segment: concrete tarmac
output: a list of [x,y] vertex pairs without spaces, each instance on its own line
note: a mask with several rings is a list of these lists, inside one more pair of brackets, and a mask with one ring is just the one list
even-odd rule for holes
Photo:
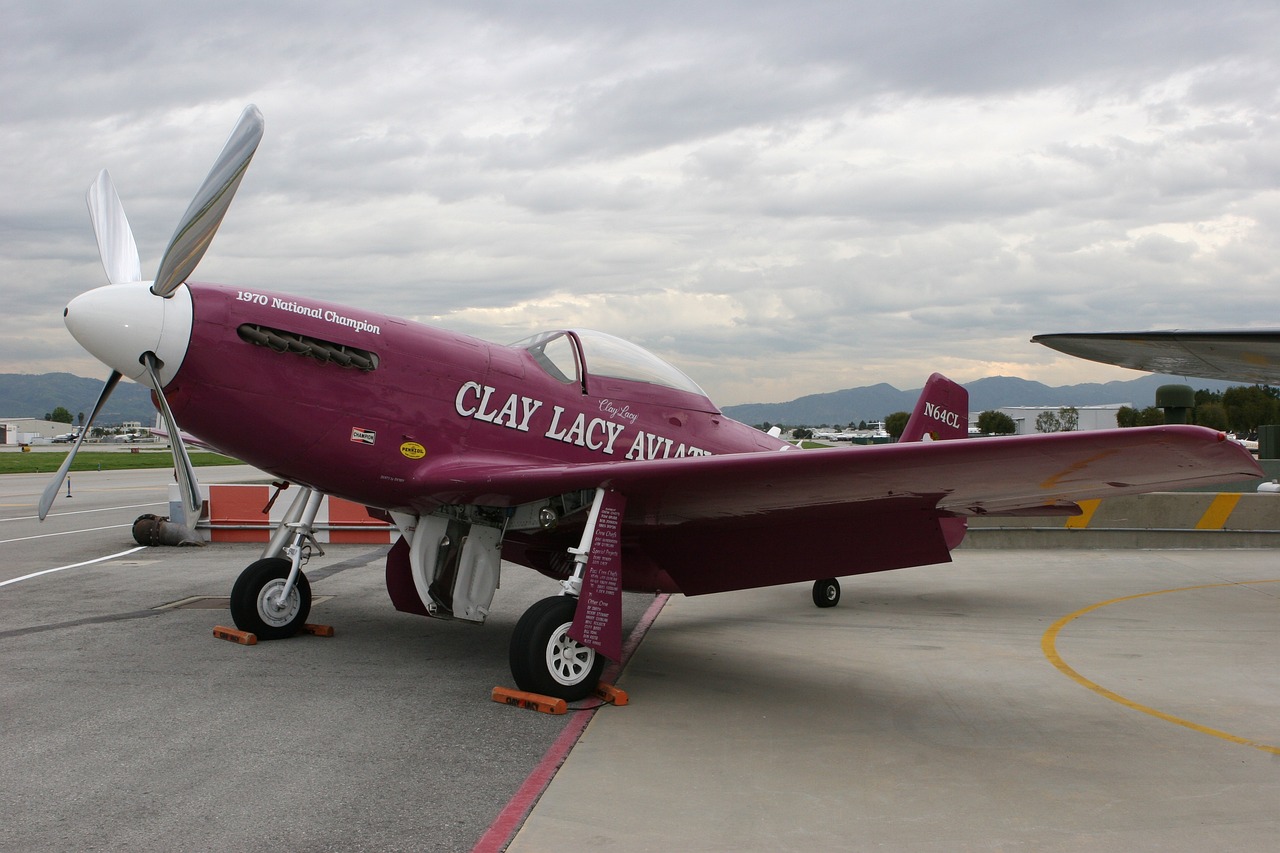
[[1004,850],[1067,851],[1274,850],[1280,824],[1280,636],[1280,577],[1272,551],[960,551],[954,564],[844,579],[843,600],[834,610],[813,608],[806,585],[698,598],[672,597],[620,681],[632,704],[595,717],[508,849],[514,853],[582,849],[631,851]]
[[[621,677],[630,705],[599,709],[510,844],[508,850],[1271,850],[1280,822],[1279,574],[1271,550],[958,550],[955,563],[844,579],[841,605],[817,610],[805,585],[668,601]],[[338,634],[243,647],[212,638],[212,626],[230,621],[223,599],[258,545],[135,550],[126,525],[140,512],[165,512],[168,471],[73,474],[74,499],[59,501],[44,526],[31,517],[46,477],[0,476],[0,850],[467,850],[477,843],[570,721],[489,702],[490,687],[508,683],[505,646],[519,613],[555,584],[508,565],[489,624],[481,628],[394,613],[385,596],[381,547],[333,546],[307,568],[317,600],[311,620],[335,625]],[[252,469],[202,469],[202,480],[259,479]],[[653,601],[629,595],[628,626]],[[208,610],[165,607],[201,595]]]
[[[137,514],[166,514],[170,470],[72,473],[72,499],[60,497],[44,525],[35,520],[35,505],[49,475],[0,477],[0,743],[0,851],[468,850],[481,837],[571,720],[508,707],[489,700],[493,686],[510,684],[506,645],[524,608],[559,589],[553,580],[507,565],[491,616],[483,627],[396,613],[384,591],[384,546],[329,546],[305,568],[316,598],[309,620],[334,626],[334,638],[307,637],[243,646],[213,638],[213,626],[232,624],[225,600],[238,573],[258,556],[262,546],[216,544],[201,548],[137,548],[128,529]],[[253,469],[199,469],[203,482],[260,481]],[[640,596],[623,605],[627,631],[653,600]]]

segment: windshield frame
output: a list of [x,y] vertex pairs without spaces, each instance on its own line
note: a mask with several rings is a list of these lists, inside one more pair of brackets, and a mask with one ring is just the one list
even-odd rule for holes
[[629,341],[607,333],[584,329],[543,331],[514,343],[510,347],[525,350],[542,371],[563,384],[573,384],[576,380],[567,376],[567,364],[562,352],[557,356],[547,355],[547,347],[562,337],[573,342],[578,379],[584,393],[636,400],[642,399],[663,400],[699,410],[718,412],[701,387],[683,372],[652,352]]

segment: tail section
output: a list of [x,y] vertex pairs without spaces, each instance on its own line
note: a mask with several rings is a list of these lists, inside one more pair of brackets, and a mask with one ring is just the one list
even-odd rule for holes
[[[968,436],[968,393],[966,389],[939,373],[934,373],[929,378],[900,438],[899,442],[934,441],[964,438]],[[942,517],[938,520],[949,551],[960,545],[967,531],[966,519],[959,517]]]
[[899,442],[934,441],[968,437],[968,393],[966,389],[939,373],[934,373],[929,378],[900,438]]

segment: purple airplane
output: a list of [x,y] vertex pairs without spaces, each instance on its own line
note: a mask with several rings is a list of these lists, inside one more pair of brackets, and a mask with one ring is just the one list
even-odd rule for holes
[[[76,340],[112,370],[88,423],[40,502],[43,519],[92,421],[122,376],[150,387],[171,437],[181,432],[303,489],[261,556],[235,581],[230,603],[235,624],[268,640],[299,632],[310,610],[310,586],[301,570],[320,498],[327,494],[362,503],[401,533],[385,562],[388,592],[397,610],[483,623],[496,591],[503,559],[557,580],[560,593],[537,602],[520,618],[509,647],[513,676],[523,690],[570,699],[586,696],[621,645],[621,592],[704,594],[813,580],[815,604],[831,606],[840,598],[837,577],[948,561],[972,515],[1076,515],[1080,500],[1261,476],[1248,452],[1215,431],[1187,425],[968,440],[965,389],[936,374],[928,382],[900,444],[807,452],[723,415],[691,379],[653,354],[610,335],[582,330],[556,330],[505,346],[356,307],[271,292],[188,281],[216,232],[263,133],[262,116],[249,106],[181,221],[152,281],[142,281],[137,248],[117,194],[105,170],[89,189],[89,207],[109,285],[81,294],[65,308],[65,321]],[[174,440],[175,468],[190,518],[199,513],[201,496],[182,441]]]

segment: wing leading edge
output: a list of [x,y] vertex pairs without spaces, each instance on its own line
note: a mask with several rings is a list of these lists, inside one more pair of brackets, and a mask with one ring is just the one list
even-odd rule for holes
[[1044,334],[1034,336],[1031,340],[1068,355],[1113,365],[1160,374],[1273,384],[1280,382],[1280,330],[1176,331]]

